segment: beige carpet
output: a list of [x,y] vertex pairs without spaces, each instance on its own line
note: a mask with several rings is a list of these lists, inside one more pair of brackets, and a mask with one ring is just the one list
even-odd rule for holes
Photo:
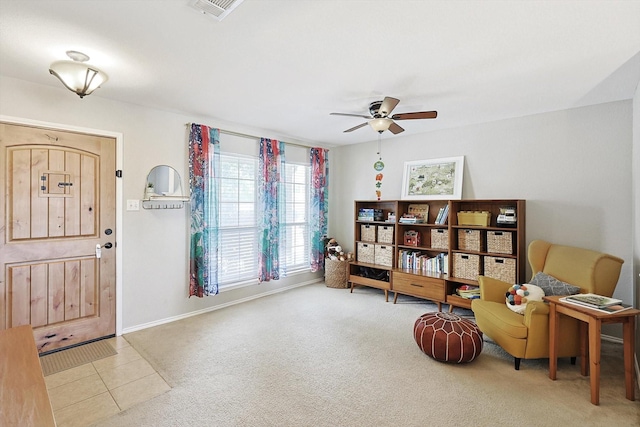
[[172,387],[171,391],[119,414],[99,424],[105,426],[439,426],[638,426],[640,422],[640,401],[631,402],[625,399],[621,344],[603,343],[601,406],[591,406],[589,380],[579,374],[579,366],[560,359],[557,382],[548,379],[548,360],[524,360],[520,371],[514,371],[512,358],[494,344],[486,341],[481,355],[469,364],[447,364],[435,361],[419,350],[412,336],[413,324],[421,313],[435,310],[434,304],[401,296],[397,304],[385,303],[382,291],[359,287],[351,295],[347,289],[328,288],[319,284],[299,288],[217,311],[125,335],[126,339],[150,362]]
[[40,357],[40,360],[44,376],[46,376],[82,365],[107,357],[117,354],[116,350],[105,340],[101,340],[53,353]]

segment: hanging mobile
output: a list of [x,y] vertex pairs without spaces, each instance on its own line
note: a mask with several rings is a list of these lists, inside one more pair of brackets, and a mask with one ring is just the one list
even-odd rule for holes
[[[377,172],[381,172],[384,168],[384,163],[381,157],[381,136],[379,132],[378,143],[378,150],[377,155],[378,153],[379,159],[374,164],[374,168]],[[378,173],[375,178],[377,183],[375,184],[376,190],[376,195],[378,200],[381,200],[381,191],[380,189],[382,185],[383,173]]]

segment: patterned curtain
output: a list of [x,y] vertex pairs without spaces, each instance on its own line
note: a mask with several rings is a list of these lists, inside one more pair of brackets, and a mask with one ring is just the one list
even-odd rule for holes
[[310,261],[311,271],[317,271],[324,268],[324,237],[326,237],[328,229],[328,199],[329,171],[328,150],[320,148],[310,148],[310,160],[312,172],[311,201],[310,223],[311,231],[311,248]]
[[191,124],[189,139],[189,181],[191,197],[190,276],[189,296],[196,296],[213,295],[218,293],[218,250],[219,246],[218,181],[215,174],[219,171],[219,130],[196,124]]
[[258,188],[258,208],[261,213],[258,228],[259,273],[258,278],[260,282],[279,279],[279,248],[281,241],[281,234],[279,225],[281,218],[281,204],[279,195],[281,186],[280,179],[284,161],[284,143],[276,140],[261,138],[260,142]]

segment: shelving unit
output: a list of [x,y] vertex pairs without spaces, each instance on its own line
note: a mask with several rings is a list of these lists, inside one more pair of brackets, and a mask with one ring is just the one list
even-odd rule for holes
[[[471,300],[458,296],[455,291],[462,285],[478,286],[477,275],[485,275],[517,283],[524,283],[526,251],[525,243],[525,200],[497,199],[491,200],[355,201],[355,238],[356,260],[349,265],[351,292],[355,286],[368,286],[384,290],[386,302],[390,291],[394,292],[394,304],[400,293],[434,301],[441,310],[441,303],[447,303],[451,311],[454,306],[471,308]],[[401,256],[405,253],[419,253],[422,259],[414,263],[424,262],[424,258],[441,258],[438,269],[429,271],[423,268],[404,268]],[[487,226],[458,224],[458,213],[466,211],[482,211],[490,213],[490,222]],[[410,205],[425,205],[429,206],[426,222],[410,224],[400,222],[401,216],[409,211]],[[518,220],[514,226],[500,226],[497,221],[500,209],[507,207],[515,209]],[[357,214],[363,209],[378,210],[382,214],[376,218],[362,219]],[[450,210],[445,224],[435,224],[439,209],[446,206]],[[393,226],[393,238],[390,242],[388,230]],[[383,230],[384,239],[380,241],[379,230]],[[389,214],[395,214],[395,218],[389,221]],[[406,242],[405,232],[411,232]]]

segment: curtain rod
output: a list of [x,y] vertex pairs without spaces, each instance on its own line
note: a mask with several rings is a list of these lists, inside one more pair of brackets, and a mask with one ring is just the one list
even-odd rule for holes
[[[221,129],[218,128],[219,132],[225,134],[229,135],[249,138],[256,139],[260,139],[263,137],[238,132],[225,130]],[[308,148],[315,148],[315,147],[294,143],[283,141],[286,145],[297,146],[297,147]],[[193,123],[186,123],[187,127],[191,125]]]

